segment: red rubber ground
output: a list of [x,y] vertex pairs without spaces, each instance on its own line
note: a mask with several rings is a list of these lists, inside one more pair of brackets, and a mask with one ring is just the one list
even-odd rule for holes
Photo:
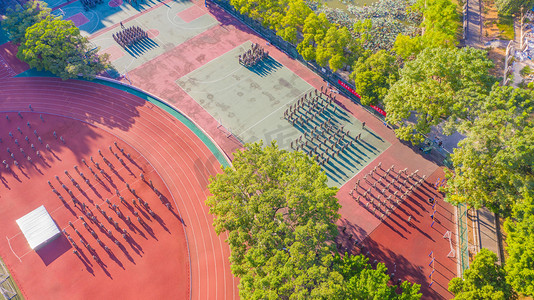
[[[35,167],[27,162],[23,169],[28,177],[15,169],[15,173],[22,182],[17,182],[13,175],[3,171],[4,183],[0,188],[3,200],[8,197],[13,206],[8,209],[0,208],[2,233],[10,239],[13,249],[21,258],[22,262],[13,254],[7,241],[0,243],[0,254],[6,261],[27,299],[42,299],[44,291],[50,292],[50,298],[58,299],[107,298],[114,295],[126,298],[224,299],[237,298],[237,284],[229,270],[229,250],[223,238],[216,235],[211,224],[212,220],[204,203],[208,193],[206,187],[209,177],[220,171],[218,162],[198,137],[180,122],[157,107],[125,92],[97,84],[81,81],[64,81],[52,78],[14,78],[0,82],[3,92],[0,98],[2,148],[13,141],[8,135],[9,131],[22,136],[17,130],[19,126],[25,135],[35,139],[33,129],[26,126],[28,118],[43,139],[51,140],[52,153],[44,151],[48,166],[32,157]],[[93,225],[88,224],[111,249],[119,263],[107,255],[79,221],[74,224],[95,249],[105,266],[99,267],[90,255],[85,264],[72,253],[65,238],[59,240],[52,253],[21,252],[25,245],[15,233],[17,229],[13,221],[43,202],[61,228],[67,227],[67,231],[81,247],[79,239],[67,223],[71,218],[74,223],[75,216],[65,208],[46,182],[58,175],[62,181],[69,180],[63,172],[75,173],[73,165],[81,166],[82,157],[91,165],[89,157],[99,158],[98,149],[116,166],[117,174],[108,169],[110,176],[109,191],[95,183],[95,192],[88,185],[80,183],[87,196],[79,196],[92,210],[90,200],[96,204],[109,196],[111,201],[118,204],[111,182],[118,186],[122,183],[121,195],[127,195],[126,181],[147,201],[164,223],[157,222],[146,213],[141,216],[152,229],[144,230],[135,219],[134,224],[144,232],[145,237],[130,230],[132,238],[144,251],[139,254],[121,236],[117,236],[129,254],[119,248]],[[145,170],[145,174],[173,205],[174,213],[169,212],[147,185],[138,179],[140,171],[136,165],[125,160],[126,167],[122,168],[118,161],[107,148],[114,139],[134,158],[137,165]],[[53,129],[65,138],[65,145],[53,138]],[[124,204],[120,209],[126,216],[132,213]],[[10,158],[6,150],[1,150],[2,159]],[[43,114],[44,124],[39,123],[39,114]],[[9,121],[3,115],[11,110]],[[17,116],[17,111],[22,111],[23,120]],[[32,151],[31,146],[25,145],[26,152]],[[79,211],[71,205],[72,210],[79,216]],[[65,195],[65,191],[59,186],[58,191]],[[97,212],[97,216],[105,223],[101,214]],[[28,112],[30,103],[34,112]],[[71,190],[76,190],[69,181]],[[107,208],[109,214],[116,215]],[[185,237],[189,248],[187,252]]]

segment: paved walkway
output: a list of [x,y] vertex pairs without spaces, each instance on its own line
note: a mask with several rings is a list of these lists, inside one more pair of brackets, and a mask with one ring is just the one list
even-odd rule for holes
[[497,254],[500,263],[501,261],[501,251],[499,245],[497,230],[496,225],[496,215],[486,208],[483,208],[477,211],[478,238],[478,242],[481,248],[485,248]]
[[467,0],[467,19],[468,25],[466,35],[466,45],[471,47],[478,48],[482,46],[481,42],[483,22],[481,14],[481,5],[480,0]]

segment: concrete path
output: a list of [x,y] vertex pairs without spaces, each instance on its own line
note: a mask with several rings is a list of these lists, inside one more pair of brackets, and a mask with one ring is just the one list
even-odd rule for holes
[[481,13],[481,5],[480,0],[467,0],[467,19],[468,25],[466,35],[466,45],[471,47],[478,48],[482,46],[481,42],[482,32],[483,23]]
[[499,263],[502,263],[500,252],[501,254],[498,238],[496,223],[496,215],[486,208],[483,208],[477,211],[477,217],[478,242],[481,248],[485,248],[497,254],[499,259]]

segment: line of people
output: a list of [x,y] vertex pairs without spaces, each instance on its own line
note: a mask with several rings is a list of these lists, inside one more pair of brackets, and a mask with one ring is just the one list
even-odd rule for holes
[[83,6],[85,11],[89,11],[88,10],[97,6],[97,4],[102,4],[103,2],[103,0],[81,0],[81,2]]
[[128,3],[133,6],[134,4],[137,5],[138,4],[137,0],[127,0]]
[[309,155],[315,158],[320,166],[327,164],[331,158],[339,155],[354,144],[361,137],[361,133],[354,138],[351,137],[348,130],[346,131],[341,127],[336,127],[333,123],[331,118],[319,125],[315,125],[309,134],[306,132],[294,141],[291,142],[291,148],[295,150],[303,150]]
[[284,118],[288,120],[294,127],[296,124],[301,123],[305,124],[322,114],[331,106],[333,106],[335,112],[336,107],[333,105],[335,99],[328,97],[325,101],[321,96],[326,94],[319,93],[316,89],[315,91],[315,96],[312,95],[313,91],[307,94],[301,98],[294,104],[289,107],[284,113]]
[[239,63],[242,64],[247,67],[251,67],[255,65],[260,61],[269,56],[269,52],[264,50],[258,43],[253,43],[251,47],[251,49],[247,50],[244,54],[240,55],[239,56]]
[[[380,162],[378,165],[363,177],[363,181],[369,184],[367,189],[362,186],[360,178],[356,182],[354,188],[348,193],[356,199],[356,202],[360,203],[378,217],[377,212],[382,213],[379,217],[381,219],[388,216],[393,211],[395,207],[402,203],[406,197],[426,179],[426,176],[421,176],[419,180],[416,177],[418,170],[408,174],[407,168],[399,171],[395,175],[394,164],[388,169],[379,174],[377,168],[382,170]],[[363,194],[359,194],[359,187],[365,192]],[[373,190],[377,190],[378,196],[373,195]],[[376,174],[380,177],[377,179],[372,175]],[[362,197],[368,201],[365,202],[361,201]],[[390,172],[393,173],[390,180],[389,177]],[[355,193],[358,193],[356,197]]]
[[146,31],[137,26],[133,26],[124,29],[112,35],[115,41],[124,48],[131,46],[135,43],[143,39],[148,38],[148,35]]

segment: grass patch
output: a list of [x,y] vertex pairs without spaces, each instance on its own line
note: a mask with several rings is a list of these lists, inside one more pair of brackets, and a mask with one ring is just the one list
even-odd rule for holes
[[520,71],[521,76],[523,76],[524,77],[529,75],[532,74],[532,70],[528,65],[526,66],[521,70]]
[[504,38],[502,39],[513,40],[514,38],[514,20],[512,16],[510,15],[504,15],[498,14],[498,19],[497,26],[500,32],[500,37]]
[[[11,275],[6,281],[1,284],[2,287],[6,287],[10,286],[14,288],[17,294],[12,298],[10,299],[15,300],[24,300],[24,298],[19,288],[13,279],[13,278]],[[1,257],[0,259],[0,270],[6,270],[9,272],[2,259]]]

